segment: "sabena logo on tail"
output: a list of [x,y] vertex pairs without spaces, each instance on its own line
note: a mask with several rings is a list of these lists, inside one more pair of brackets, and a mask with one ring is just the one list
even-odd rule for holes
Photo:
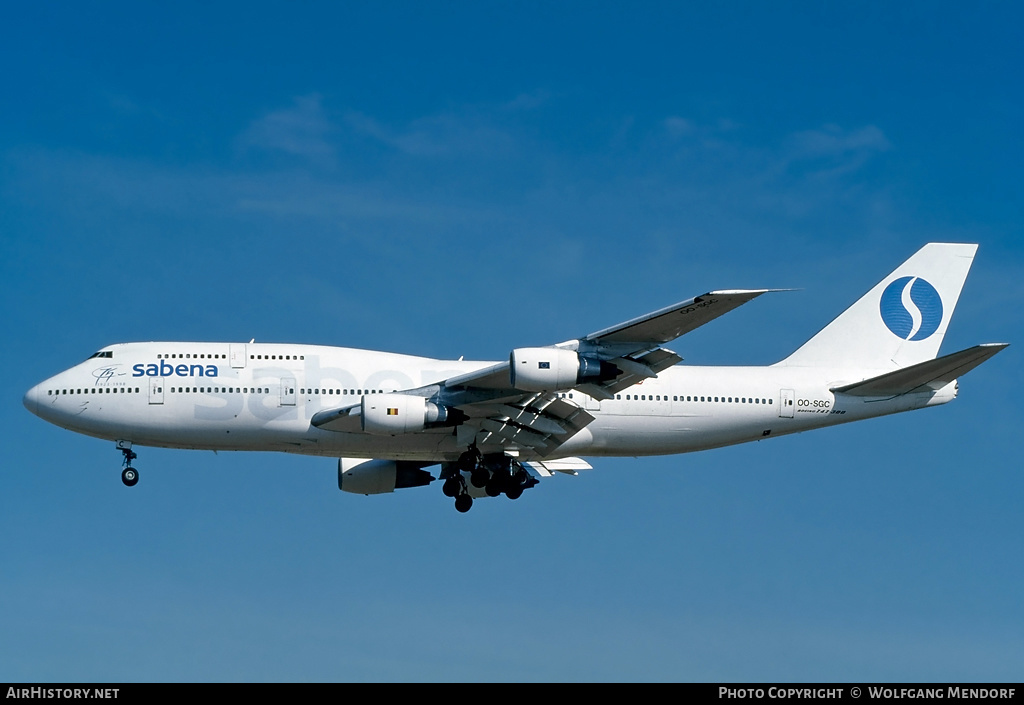
[[902,368],[936,358],[977,249],[977,244],[929,243],[920,249],[780,364],[784,366],[830,367],[847,371],[862,370],[866,373]]
[[882,319],[888,329],[895,335],[904,340],[915,341],[925,340],[937,331],[942,321],[943,310],[941,298],[937,290],[922,277],[906,276],[895,280],[886,287],[881,296],[879,306]]

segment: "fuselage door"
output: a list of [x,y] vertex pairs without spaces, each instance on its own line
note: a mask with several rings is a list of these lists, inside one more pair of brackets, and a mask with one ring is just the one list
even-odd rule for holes
[[295,406],[296,400],[295,379],[291,378],[282,378],[281,382],[280,399],[281,406]]
[[165,378],[161,377],[149,377],[149,404],[164,404],[164,388]]
[[782,418],[793,418],[795,410],[795,394],[794,390],[781,389],[780,392],[780,405],[779,416]]
[[230,364],[232,368],[246,368],[246,344],[230,344],[229,349]]

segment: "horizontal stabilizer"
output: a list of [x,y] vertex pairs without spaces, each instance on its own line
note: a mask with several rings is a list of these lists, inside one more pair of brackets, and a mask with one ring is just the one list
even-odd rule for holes
[[907,393],[926,385],[939,388],[968,372],[1008,346],[1008,344],[993,344],[980,345],[855,383],[833,388],[831,392],[848,394],[854,396],[894,396]]

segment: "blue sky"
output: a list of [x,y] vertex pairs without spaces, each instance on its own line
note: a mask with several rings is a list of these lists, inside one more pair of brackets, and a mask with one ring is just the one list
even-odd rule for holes
[[1020,5],[743,3],[390,3],[179,4],[158,10],[133,3],[41,3],[9,9],[0,28],[4,107],[0,112],[0,303],[7,338],[0,357],[14,375],[1,413],[8,454],[0,485],[0,681],[418,680],[1020,680],[1024,661],[1022,585],[1021,373],[1015,345],[961,380],[959,400],[945,407],[750,445],[672,458],[596,459],[594,472],[546,481],[514,503],[500,497],[459,516],[435,486],[372,498],[340,494],[332,460],[281,455],[140,449],[140,485],[123,488],[114,445],[68,433],[30,415],[20,404],[24,390],[110,343],[137,340],[262,340],[344,345],[453,358],[503,359],[511,348],[566,340],[714,288],[797,288],[760,299],[672,345],[691,364],[770,364],[789,353],[926,241],[978,242],[980,249],[942,350],[947,353],[981,342],[1020,342],[1023,294]]

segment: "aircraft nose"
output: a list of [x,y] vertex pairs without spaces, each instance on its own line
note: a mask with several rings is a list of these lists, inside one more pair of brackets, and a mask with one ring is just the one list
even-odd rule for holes
[[40,385],[37,385],[26,392],[23,398],[23,405],[32,413],[38,416],[38,396]]

